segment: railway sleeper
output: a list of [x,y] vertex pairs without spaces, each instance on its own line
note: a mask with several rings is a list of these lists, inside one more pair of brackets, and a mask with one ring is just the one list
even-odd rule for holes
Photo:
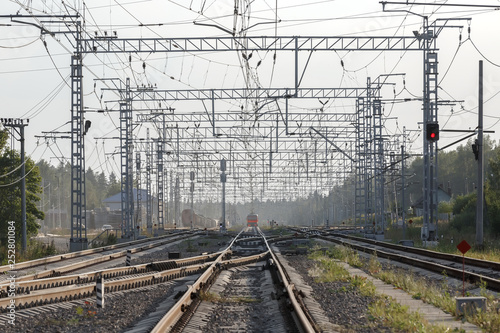
[[[130,282],[122,285],[112,286],[105,286],[105,292],[113,292],[146,286],[166,282],[172,279],[178,278],[182,276],[188,275],[188,271],[184,270],[182,272],[164,276],[153,276],[151,279],[137,282]],[[71,301],[75,299],[90,297],[95,294],[95,287],[94,290],[90,292],[80,292],[76,294],[49,298],[35,301],[27,302],[17,304],[17,308],[21,309],[48,304]],[[29,294],[29,290],[46,289],[49,285],[45,283],[44,285],[27,288],[22,287],[18,288],[18,291],[26,292]],[[200,268],[189,272],[190,275],[205,270],[205,267],[198,267]],[[66,285],[68,283],[51,283],[51,287]],[[95,280],[95,278],[87,278],[78,279],[82,282],[84,281]],[[198,298],[198,291],[191,297]],[[1,312],[5,312],[6,309],[1,309]],[[181,292],[183,295],[185,292]]]

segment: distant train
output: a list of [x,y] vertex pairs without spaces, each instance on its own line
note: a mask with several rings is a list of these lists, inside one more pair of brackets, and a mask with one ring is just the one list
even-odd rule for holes
[[252,213],[247,216],[247,226],[250,227],[257,227],[258,225],[258,215]]
[[217,221],[214,219],[202,216],[195,213],[191,214],[192,210],[190,209],[186,209],[182,211],[182,226],[185,227],[191,227],[191,221],[193,221],[193,227],[200,228],[213,228],[217,227]]

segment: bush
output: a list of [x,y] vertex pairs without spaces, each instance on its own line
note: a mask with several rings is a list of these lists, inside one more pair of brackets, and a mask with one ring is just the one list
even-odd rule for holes
[[463,213],[469,211],[475,211],[476,203],[477,199],[476,201],[477,196],[476,193],[472,193],[467,195],[459,196],[454,200],[453,205],[452,211],[454,215],[462,214]]
[[475,233],[475,219],[477,198],[476,193],[472,193],[467,195],[462,196],[458,196],[455,200],[453,204],[453,212],[454,216],[450,223],[450,227],[456,230],[460,233]]

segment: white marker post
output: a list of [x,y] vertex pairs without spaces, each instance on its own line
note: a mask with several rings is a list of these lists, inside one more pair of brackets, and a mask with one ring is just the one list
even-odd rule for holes
[[101,274],[100,276],[96,277],[96,287],[97,307],[99,308],[104,308],[104,279]]
[[131,262],[132,256],[131,250],[127,250],[126,262],[126,266],[131,266]]

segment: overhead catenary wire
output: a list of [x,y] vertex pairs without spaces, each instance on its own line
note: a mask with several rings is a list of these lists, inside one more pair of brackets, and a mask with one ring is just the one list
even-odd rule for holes
[[[0,188],[12,186],[19,182],[24,178],[25,178],[37,167],[36,163],[33,163],[33,167],[27,172],[25,173],[24,177],[20,177],[13,181],[7,184],[0,184]],[[11,174],[16,171],[19,168],[23,165],[22,164],[15,170],[13,170],[7,174],[2,176],[1,178]],[[42,154],[42,156],[44,155],[48,147],[48,144]],[[30,160],[26,159],[25,162],[26,163]],[[39,147],[38,144],[35,150]],[[34,153],[33,151],[32,155]]]
[[[180,81],[179,82],[187,80],[187,83],[190,85],[196,85],[196,83],[190,82],[189,78],[186,78],[186,75],[183,75],[182,72],[184,66],[182,66],[181,69],[181,73],[176,80],[176,81]],[[359,78],[356,76],[352,76],[350,77],[346,77],[346,82],[350,81],[349,80],[349,79],[353,80],[357,80]],[[113,70],[117,71],[121,70],[118,68],[113,69]],[[151,68],[149,62],[148,65],[148,69],[150,69]],[[205,78],[212,74],[213,73],[210,73],[206,75],[206,77]],[[104,57],[103,57],[102,61],[104,64],[105,60]],[[212,63],[209,61],[208,65],[210,66]],[[204,85],[205,85],[207,81],[205,79]],[[211,4],[209,3],[211,2],[207,2],[207,5]],[[193,56],[193,62],[195,58]],[[210,72],[212,72],[212,69],[210,69]],[[123,5],[129,5],[127,4],[129,3],[125,4]],[[207,73],[208,73],[208,70],[207,68]],[[165,69],[164,72],[166,72]],[[137,73],[137,71],[134,72]],[[92,155],[91,153],[90,157]],[[255,53],[254,56],[256,55]],[[227,66],[226,69],[227,71]]]

